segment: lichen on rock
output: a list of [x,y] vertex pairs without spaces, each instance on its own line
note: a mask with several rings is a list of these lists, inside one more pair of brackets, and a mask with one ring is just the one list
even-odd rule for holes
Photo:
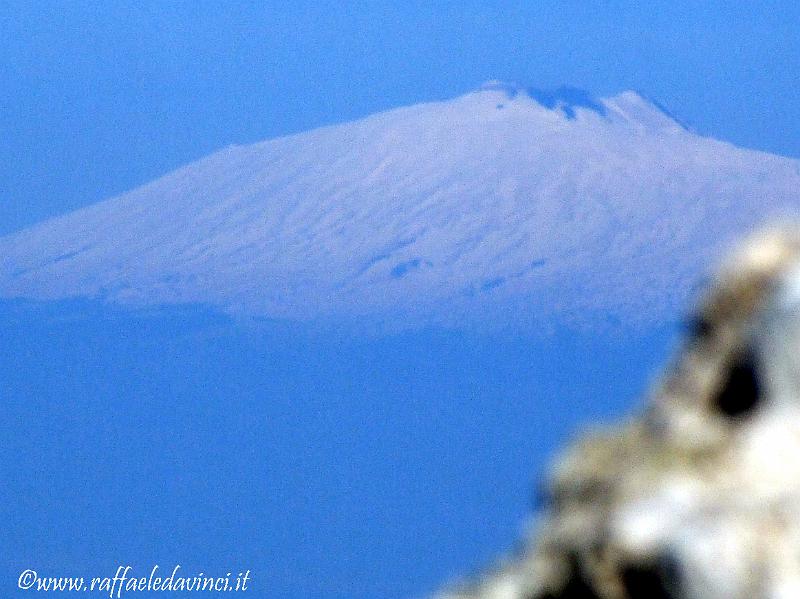
[[530,526],[530,536],[520,550],[474,580],[446,589],[440,598],[528,599],[591,598],[611,599],[800,597],[800,228],[786,227],[753,235],[723,266],[698,308],[683,346],[650,394],[642,412],[614,429],[586,434],[557,461],[551,474],[545,505]]

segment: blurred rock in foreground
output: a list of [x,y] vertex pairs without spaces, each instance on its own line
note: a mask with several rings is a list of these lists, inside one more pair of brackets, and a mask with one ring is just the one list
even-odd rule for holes
[[557,461],[549,485],[545,508],[532,525],[530,537],[520,552],[471,582],[453,586],[440,596],[448,598],[525,599],[589,598],[615,599],[800,597],[800,228],[766,231],[748,241],[723,268],[693,318],[691,332],[678,356],[648,399],[645,412],[615,429],[587,434]]

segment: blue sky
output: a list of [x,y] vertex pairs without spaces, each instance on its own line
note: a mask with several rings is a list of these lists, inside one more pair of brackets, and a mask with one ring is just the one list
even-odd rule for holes
[[279,3],[245,2],[104,2],[5,2],[0,10],[0,234],[11,232],[42,219],[122,192],[226,145],[253,141],[356,118],[386,108],[459,95],[494,77],[539,87],[554,87],[566,82],[602,94],[633,88],[657,99],[699,131],[740,145],[800,157],[800,118],[795,81],[800,68],[800,8],[794,2],[587,2],[319,2]]

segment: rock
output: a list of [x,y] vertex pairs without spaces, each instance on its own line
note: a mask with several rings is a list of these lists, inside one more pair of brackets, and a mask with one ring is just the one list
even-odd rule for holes
[[546,505],[533,524],[522,549],[473,582],[449,588],[441,598],[529,599],[588,598],[614,599],[800,597],[800,229],[786,228],[764,232],[749,239],[721,270],[693,318],[690,334],[662,379],[650,393],[644,411],[612,430],[588,433],[558,460],[550,478]]

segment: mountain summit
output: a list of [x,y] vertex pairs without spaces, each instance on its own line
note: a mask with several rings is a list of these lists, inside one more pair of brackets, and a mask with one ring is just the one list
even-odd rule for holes
[[731,239],[763,220],[799,210],[800,161],[743,149],[690,132],[658,106],[632,91],[601,99],[568,87],[546,93],[492,81],[475,91],[449,101],[421,104],[376,114],[360,120],[245,146],[229,147],[130,192],[0,239],[0,296],[45,299],[88,297],[117,303],[146,305],[200,302],[231,312],[274,318],[363,322],[377,320],[405,326],[495,324],[517,326],[603,322],[652,323],[677,313],[702,277],[704,267]]
[[503,92],[510,101],[520,96],[534,101],[544,108],[561,112],[565,117],[571,120],[577,119],[577,110],[590,110],[603,117],[607,117],[609,121],[637,123],[641,127],[649,127],[671,129],[677,128],[688,129],[661,106],[633,91],[627,91],[613,98],[603,99],[593,97],[588,91],[570,86],[564,86],[551,90],[528,88],[515,84],[492,80],[479,87],[479,92]]

